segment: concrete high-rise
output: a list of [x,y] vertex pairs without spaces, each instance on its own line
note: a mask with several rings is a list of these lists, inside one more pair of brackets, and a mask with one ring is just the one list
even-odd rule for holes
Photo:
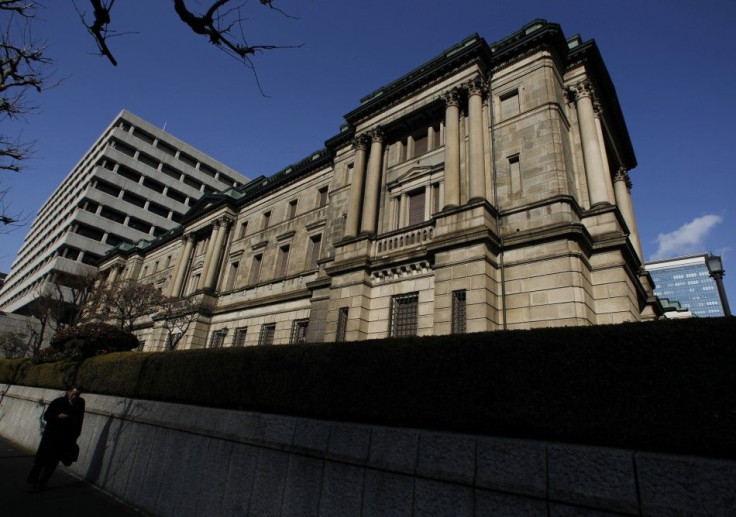
[[123,109],[41,207],[22,246],[0,293],[0,309],[12,313],[22,313],[41,291],[47,282],[57,277],[57,273],[78,274],[92,269],[108,250],[124,243],[133,244],[154,239],[175,228],[192,205],[204,195],[246,183],[247,178],[216,160],[129,112]]

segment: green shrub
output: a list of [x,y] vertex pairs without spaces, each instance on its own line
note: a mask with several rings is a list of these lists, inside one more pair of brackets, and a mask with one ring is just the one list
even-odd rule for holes
[[140,396],[136,388],[137,382],[141,377],[141,370],[152,353],[128,353],[122,352],[97,356],[84,361],[80,366],[77,376],[77,382],[83,386],[86,391],[102,394],[107,394],[128,397],[135,397]]
[[17,371],[14,384],[64,390],[69,386],[75,383],[77,371],[80,363],[67,361],[59,361],[51,363],[33,364],[28,360],[20,365]]
[[139,346],[137,338],[131,333],[108,324],[100,323],[88,323],[63,329],[55,334],[48,349],[40,356],[40,361],[69,360],[77,361],[103,354],[113,352],[133,350]]
[[30,359],[25,358],[19,359],[0,359],[0,383],[7,384],[12,384],[16,383],[16,377],[19,369],[25,364],[30,364]]

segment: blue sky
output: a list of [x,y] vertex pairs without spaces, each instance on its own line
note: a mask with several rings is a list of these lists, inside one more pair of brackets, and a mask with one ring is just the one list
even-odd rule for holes
[[[14,125],[6,124],[2,132],[35,141],[36,152],[21,174],[0,173],[0,188],[11,188],[11,211],[22,211],[31,218],[122,107],[129,110],[250,177],[271,174],[321,148],[325,140],[337,133],[344,115],[357,106],[360,98],[435,56],[476,31],[489,42],[503,38],[536,17],[560,24],[568,36],[578,33],[586,40],[596,39],[617,91],[639,164],[631,173],[637,220],[646,260],[709,251],[724,256],[726,288],[732,304],[736,303],[736,233],[733,229],[735,214],[736,74],[736,1],[730,0],[547,0],[503,2],[488,0],[337,0],[283,1],[275,3],[297,19],[263,9],[255,0],[246,5],[248,42],[252,44],[304,45],[301,49],[277,50],[254,56],[265,97],[259,91],[251,71],[198,37],[175,18],[171,0],[118,0],[113,11],[113,27],[124,34],[109,41],[120,66],[114,67],[96,55],[94,43],[81,26],[71,0],[48,0],[34,28],[34,36],[47,42],[61,85],[28,99],[38,106],[37,112]],[[28,229],[0,236],[0,271],[8,272]],[[86,0],[76,0],[79,6],[88,10]]]

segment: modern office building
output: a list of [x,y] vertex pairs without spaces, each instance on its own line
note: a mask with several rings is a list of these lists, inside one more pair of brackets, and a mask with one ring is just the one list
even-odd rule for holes
[[725,298],[725,291],[720,292],[716,280],[711,274],[707,264],[708,254],[707,253],[649,262],[645,264],[645,268],[651,276],[655,285],[654,293],[661,298],[679,302],[680,306],[687,309],[694,315],[700,317],[713,317],[724,316],[724,307],[728,305],[723,303],[722,295]]
[[123,110],[66,177],[40,209],[0,292],[0,309],[9,313],[21,313],[38,295],[45,284],[59,273],[77,274],[92,269],[108,250],[123,243],[136,243],[142,240],[151,240],[178,226],[189,209],[203,195],[246,183],[248,178],[129,112]]
[[[612,81],[595,42],[565,37],[559,25],[537,20],[492,45],[474,34],[409,73],[367,95],[346,117],[341,131],[310,156],[269,177],[202,198],[186,215],[177,229],[141,246],[124,246],[108,254],[100,266],[110,282],[123,277],[152,283],[168,294],[193,298],[199,315],[182,340],[183,348],[354,340],[412,335],[429,335],[554,326],[587,325],[654,319],[662,313],[643,265],[630,191],[629,172],[637,163]],[[159,317],[139,322],[137,333],[149,349],[162,349],[165,338]]]

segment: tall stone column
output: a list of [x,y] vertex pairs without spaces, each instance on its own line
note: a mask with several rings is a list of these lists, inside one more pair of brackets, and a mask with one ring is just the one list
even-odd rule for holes
[[483,121],[483,93],[486,85],[481,77],[476,77],[469,83],[468,88],[469,95],[468,100],[469,131],[468,138],[468,196],[469,200],[486,198],[485,185],[485,171]]
[[205,253],[202,270],[197,285],[197,290],[201,290],[205,288],[207,276],[212,263],[211,259],[213,255],[214,246],[220,232],[220,226],[217,221],[213,222],[211,232]]
[[207,254],[207,265],[206,272],[202,275],[205,279],[203,289],[213,289],[215,281],[220,265],[224,249],[223,244],[228,233],[230,221],[227,217],[222,217],[215,223],[217,232],[216,236],[214,236],[214,241],[212,255]]
[[351,185],[348,210],[345,228],[345,237],[354,237],[358,235],[359,231],[359,223],[362,205],[366,167],[366,153],[367,141],[365,136],[363,135],[355,138],[353,142],[355,149],[355,158],[353,176]]
[[120,264],[115,264],[111,267],[111,271],[107,282],[108,284],[112,284],[117,280],[119,275],[123,268],[124,267]]
[[459,93],[457,89],[453,89],[445,94],[446,109],[445,120],[445,179],[444,208],[460,206],[460,152],[459,109]]
[[643,255],[640,242],[630,191],[632,185],[627,171],[622,166],[617,173],[614,180],[614,189],[616,198],[616,202],[623,216],[625,222],[630,232],[629,237],[641,261],[643,262]]
[[194,241],[194,235],[189,234],[182,237],[183,244],[183,248],[179,256],[175,267],[170,295],[170,296],[175,297],[181,296],[181,291],[184,279],[191,257]]
[[370,132],[371,140],[371,144],[365,190],[361,227],[361,233],[365,233],[376,234],[377,212],[379,201],[381,172],[383,160],[383,130],[379,127]]
[[586,175],[591,206],[610,203],[606,187],[606,180],[600,145],[596,128],[595,113],[593,102],[593,92],[591,82],[586,79],[575,87],[575,100],[578,116]]

